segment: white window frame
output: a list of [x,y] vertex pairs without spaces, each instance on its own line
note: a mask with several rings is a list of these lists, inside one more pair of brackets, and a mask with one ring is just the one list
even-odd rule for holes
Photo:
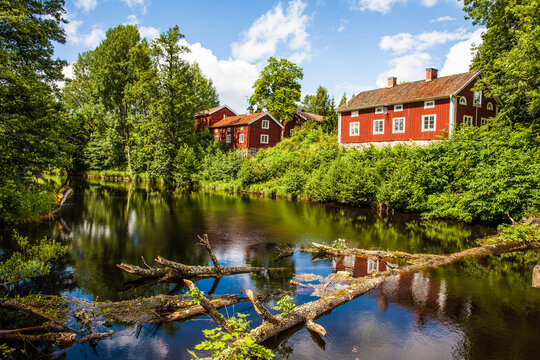
[[481,118],[481,126],[482,126],[488,125],[489,127],[489,122],[490,122],[488,118]]
[[226,143],[231,143],[231,136],[232,138],[231,134],[227,134],[226,139]]
[[218,129],[214,129],[216,130],[213,132],[218,133]]
[[490,111],[493,111],[493,106],[492,102],[488,102],[486,106],[486,109]]
[[[428,114],[426,115],[422,115],[422,132],[436,131],[436,114]],[[425,125],[426,125],[425,120],[428,117],[433,117],[433,128],[426,128]]]
[[467,105],[467,101],[466,97],[462,96],[461,96],[459,100],[459,104],[461,105],[465,105],[465,106]]
[[351,111],[351,117],[358,117],[359,115],[359,114],[358,110],[353,110],[355,111]]
[[359,122],[351,122],[349,126],[349,135],[352,136],[359,136]]
[[473,94],[473,106],[476,107],[481,107],[482,101],[482,91],[474,91]]
[[227,129],[228,134],[229,133],[231,132],[231,128],[229,126]]
[[238,142],[240,143],[244,143],[244,135],[242,132],[240,135],[239,133]]
[[466,124],[470,126],[473,126],[473,116],[468,115],[464,115],[463,118],[463,124]]
[[270,121],[268,120],[262,120],[261,127],[263,129],[269,129],[269,127]]
[[269,142],[269,135],[267,134],[261,134],[260,137],[260,143],[263,144],[268,144]]
[[244,127],[241,127],[240,130],[243,131],[244,129]]
[[[393,118],[392,127],[392,133],[404,133],[405,131],[405,117],[400,117],[398,118]],[[396,121],[402,121],[403,125],[403,128],[400,130],[396,130]]]
[[220,140],[220,139],[219,135],[215,135],[214,137],[214,141],[219,142]]
[[379,108],[375,108],[375,114],[384,114],[384,107],[377,107]]
[[399,112],[403,111],[403,104],[398,104],[394,105],[394,112]]
[[436,108],[435,107],[435,100],[427,100],[429,101],[424,101],[424,109]]
[[[375,135],[379,135],[384,134],[384,119],[377,119],[373,121],[373,134]],[[377,124],[382,124],[382,130],[378,130],[377,128]]]

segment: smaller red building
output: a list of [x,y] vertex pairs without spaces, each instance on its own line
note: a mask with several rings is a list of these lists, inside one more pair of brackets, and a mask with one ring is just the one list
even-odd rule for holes
[[284,121],[283,135],[282,133],[283,138],[287,138],[291,136],[295,127],[301,127],[305,122],[310,120],[320,124],[324,117],[320,115],[315,114],[306,112],[302,109],[298,109],[294,115],[291,121]]
[[195,131],[196,133],[208,130],[208,128],[218,122],[224,118],[228,116],[237,116],[238,114],[227,105],[222,105],[209,109],[204,110],[195,114]]
[[243,115],[233,116],[228,116],[215,123],[209,127],[211,133],[216,141],[223,141],[232,149],[243,149],[252,154],[261,148],[267,148],[275,146],[281,139],[281,134],[284,127],[272,116],[268,112],[253,113],[248,108],[248,113]]

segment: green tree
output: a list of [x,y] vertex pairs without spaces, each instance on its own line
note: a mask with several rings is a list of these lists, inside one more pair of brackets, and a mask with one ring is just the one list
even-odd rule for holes
[[339,108],[346,104],[347,102],[347,98],[346,93],[344,93],[339,103],[338,108]]
[[486,30],[482,37],[483,41],[477,48],[477,52],[471,68],[483,71],[483,77],[478,86],[503,100],[503,106],[502,112],[514,121],[539,124],[540,100],[540,1],[504,0],[464,0],[464,9],[467,13],[466,18],[472,19],[474,25],[486,26]]
[[291,119],[297,108],[297,104],[301,98],[301,86],[299,81],[303,79],[303,70],[293,63],[285,59],[278,60],[270,56],[264,69],[262,70],[258,79],[253,85],[254,93],[249,100],[250,104],[255,105],[260,109],[265,109],[282,122]]
[[333,99],[329,95],[327,89],[322,86],[319,86],[315,95],[305,95],[303,105],[305,111],[323,116],[328,116],[334,111],[333,106],[334,108]]

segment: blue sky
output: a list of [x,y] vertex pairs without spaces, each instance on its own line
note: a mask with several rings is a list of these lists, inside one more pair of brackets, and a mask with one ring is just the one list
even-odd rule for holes
[[[426,67],[436,67],[441,76],[468,71],[471,58],[471,44],[481,42],[481,28],[473,27],[470,20],[465,20],[461,1],[447,0],[287,0],[280,1],[210,0],[66,0],[66,17],[70,23],[66,25],[67,43],[56,47],[56,55],[72,63],[80,52],[93,49],[104,37],[107,29],[123,23],[137,24],[141,34],[150,40],[173,25],[179,25],[192,52],[184,57],[190,61],[197,61],[205,74],[213,80],[222,101],[242,113],[255,81],[269,56],[284,57],[298,64],[304,71],[302,94],[314,93],[319,85],[325,86],[338,102],[345,91],[349,97],[355,92],[385,86],[387,76],[398,76],[398,82],[423,79]],[[69,76],[69,66],[64,72]]]

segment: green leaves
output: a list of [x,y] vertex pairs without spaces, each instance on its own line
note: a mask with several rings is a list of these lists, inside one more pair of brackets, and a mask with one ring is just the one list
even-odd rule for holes
[[276,302],[276,306],[273,307],[273,309],[279,311],[282,315],[286,316],[290,314],[291,312],[296,306],[292,300],[292,297],[288,295],[284,295],[280,300]]

